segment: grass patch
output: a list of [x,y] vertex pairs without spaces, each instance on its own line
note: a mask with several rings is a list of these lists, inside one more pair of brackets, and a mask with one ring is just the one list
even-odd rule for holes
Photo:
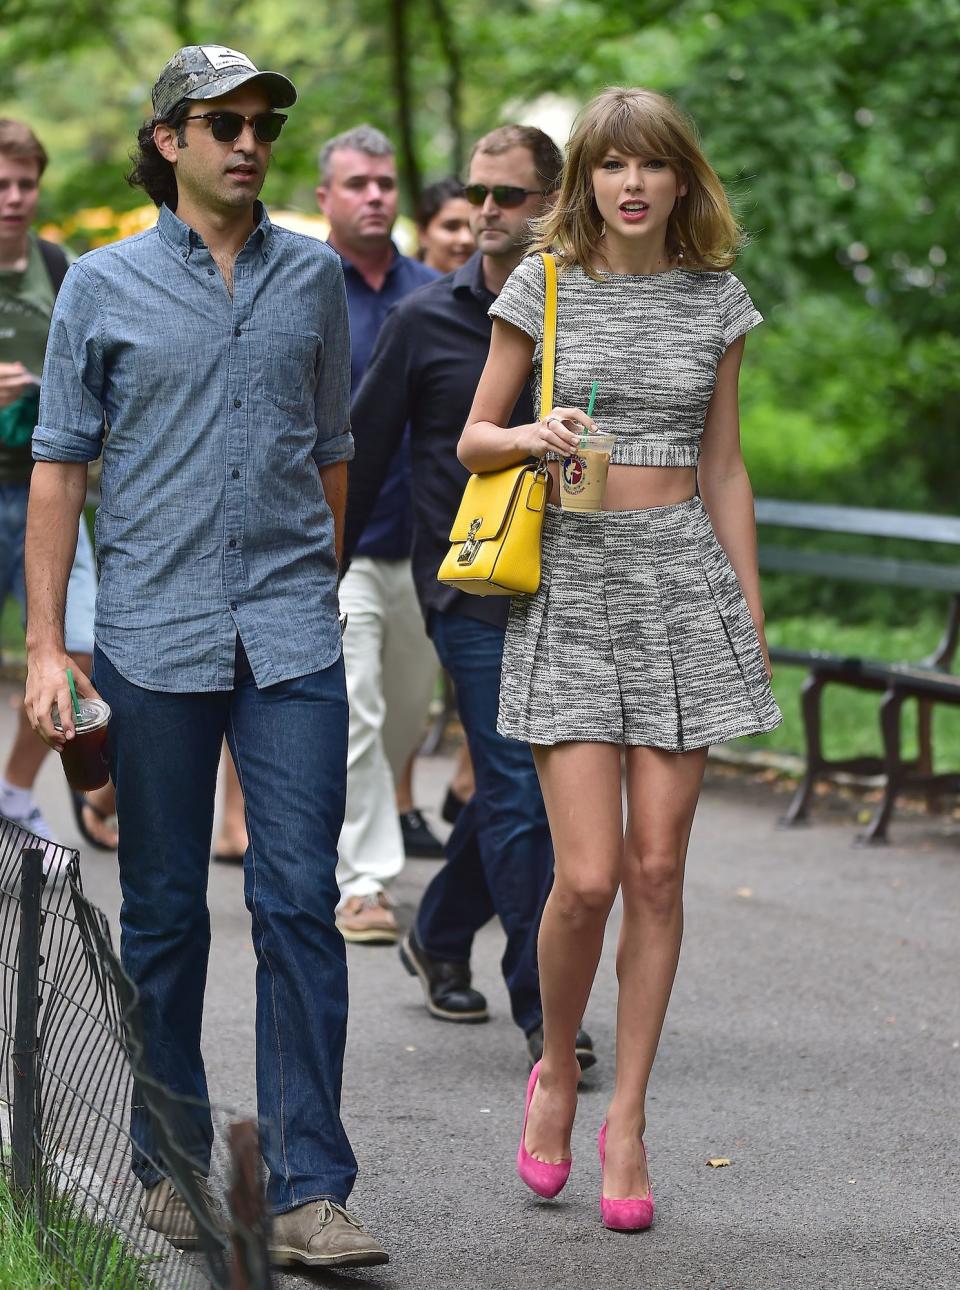
[[79,1287],[97,1287],[103,1290],[135,1290],[146,1285],[145,1262],[130,1253],[119,1235],[106,1224],[94,1221],[79,1213],[67,1198],[55,1198],[46,1217],[46,1249],[38,1250],[36,1222],[32,1214],[24,1213],[12,1197],[5,1178],[0,1171],[0,1290],[75,1290]]
[[[774,618],[767,624],[769,645],[819,649],[845,655],[868,657],[891,662],[917,661],[932,652],[941,637],[944,619],[928,613],[909,625],[891,627],[880,622],[846,623],[827,617]],[[823,692],[823,733],[825,754],[830,758],[882,753],[878,714],[880,695],[829,684]],[[773,689],[785,719],[777,730],[741,742],[747,747],[803,754],[805,746],[800,708],[800,689],[807,672],[802,667],[775,665]],[[933,729],[935,769],[949,771],[960,769],[960,710],[941,705],[934,707]],[[904,750],[907,757],[916,754],[914,704],[908,704],[904,716]]]
[[29,1216],[21,1214],[15,1205],[4,1178],[0,1177],[0,1287],[7,1290],[45,1290],[63,1285],[37,1250],[34,1224]]

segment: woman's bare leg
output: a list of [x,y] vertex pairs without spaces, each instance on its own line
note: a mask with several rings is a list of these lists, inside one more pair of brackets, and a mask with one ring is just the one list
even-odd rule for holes
[[640,1144],[645,1127],[645,1096],[678,963],[683,923],[682,893],[686,852],[706,759],[706,749],[681,754],[637,746],[626,751],[628,814],[621,881],[623,917],[617,955],[618,991],[616,1086],[608,1109],[604,1195],[613,1198],[645,1195],[649,1185]]
[[413,780],[414,765],[419,751],[415,749],[408,757],[395,784],[395,794],[396,806],[398,814],[404,814],[414,809]]
[[225,741],[222,752],[224,776],[224,790],[222,816],[219,832],[213,849],[215,853],[225,855],[244,855],[248,844],[243,793],[233,761]]
[[569,1158],[571,1131],[576,1108],[576,1092],[580,1071],[575,1055],[575,1037],[583,1017],[601,953],[605,926],[618,887],[623,850],[623,837],[620,747],[606,743],[569,743],[532,749],[543,793],[555,854],[555,879],[540,922],[538,956],[544,1029],[544,1047],[538,1086],[531,1105],[526,1134],[526,1149],[536,1158],[551,1163]]
[[458,752],[454,774],[450,783],[450,788],[463,804],[471,799],[475,790],[475,780],[473,766],[468,746],[465,741],[460,747]]

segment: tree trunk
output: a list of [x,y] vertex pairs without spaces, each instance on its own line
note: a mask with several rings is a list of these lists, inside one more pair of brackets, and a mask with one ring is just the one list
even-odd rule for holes
[[451,172],[463,178],[465,155],[462,120],[462,98],[463,68],[453,20],[445,0],[430,0],[442,52],[447,68],[448,122],[451,134]]
[[193,25],[191,14],[191,0],[173,0],[172,24],[177,35],[183,46],[195,43]]
[[389,11],[391,46],[390,50],[392,79],[399,136],[400,167],[409,200],[415,208],[419,201],[422,184],[422,179],[415,146],[412,99],[410,81],[410,55],[408,35],[409,0],[389,0]]

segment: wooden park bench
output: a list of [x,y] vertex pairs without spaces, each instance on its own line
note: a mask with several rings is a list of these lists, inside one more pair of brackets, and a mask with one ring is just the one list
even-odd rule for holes
[[[819,534],[855,535],[880,540],[906,539],[912,542],[960,547],[960,519],[937,515],[764,499],[756,499],[756,515],[760,535],[759,558],[761,571],[807,575],[856,583],[941,591],[949,598],[943,636],[932,654],[919,661],[898,663],[803,648],[772,647],[770,654],[775,663],[805,666],[810,670],[802,688],[801,702],[806,748],[806,768],[784,819],[787,826],[806,820],[815,784],[841,775],[884,776],[884,794],[862,838],[869,843],[883,842],[897,795],[907,788],[923,789],[931,806],[942,792],[960,790],[960,773],[934,774],[931,711],[936,703],[960,705],[960,678],[950,672],[960,638],[960,562],[939,563],[878,553],[854,554],[821,546],[775,545],[768,541],[769,529],[787,529]],[[884,749],[881,757],[865,755],[829,760],[824,756],[822,738],[822,692],[829,683],[882,694],[878,712]],[[918,757],[906,761],[902,755],[901,720],[903,703],[909,699],[917,700]]]

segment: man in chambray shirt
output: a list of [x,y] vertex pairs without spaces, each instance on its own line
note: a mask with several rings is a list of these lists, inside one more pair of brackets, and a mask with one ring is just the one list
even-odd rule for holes
[[[141,129],[134,175],[161,209],[155,229],[81,257],[68,274],[53,316],[43,378],[27,533],[28,639],[27,709],[36,728],[54,745],[73,736],[63,637],[63,599],[85,493],[87,464],[103,451],[102,500],[96,527],[99,585],[93,682],[111,708],[110,755],[120,821],[122,959],[142,996],[149,1072],[178,1093],[207,1099],[200,1035],[210,933],[206,889],[220,744],[226,735],[244,789],[250,843],[245,859],[245,891],[257,960],[257,1073],[275,1262],[330,1267],[387,1262],[387,1255],[345,1207],[357,1166],[338,1113],[348,1004],[344,944],[335,926],[337,841],[344,813],[347,713],[336,587],[351,438],[349,427],[350,347],[342,271],[337,255],[318,241],[273,227],[258,198],[275,141],[297,93],[285,76],[258,70],[245,55],[221,46],[190,46],[172,56],[153,89],[154,118]],[[146,1222],[184,1249],[197,1244],[197,1228],[168,1177],[144,1110],[133,1108],[132,1130]],[[194,1151],[202,1190],[213,1140],[209,1112],[196,1110]],[[65,721],[62,735],[51,724],[54,702]],[[80,693],[96,693],[81,674]]]

